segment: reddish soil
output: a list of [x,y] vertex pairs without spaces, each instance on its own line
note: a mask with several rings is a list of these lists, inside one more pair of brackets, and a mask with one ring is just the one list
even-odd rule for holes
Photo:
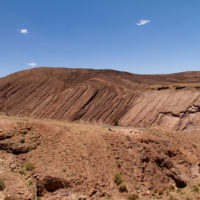
[[60,120],[93,122],[107,124],[113,124],[113,121],[118,121],[119,124],[125,126],[156,127],[158,126],[170,130],[187,130],[185,131],[198,130],[200,127],[200,72],[189,72],[165,75],[138,75],[125,72],[121,72],[110,70],[71,69],[64,68],[38,68],[19,72],[0,79],[0,111],[5,112],[10,115],[27,116],[31,117],[55,119]]
[[[0,178],[5,181],[6,188],[0,194],[1,196],[16,200],[29,200],[36,199],[37,196],[43,199],[56,200],[67,199],[71,200],[76,199],[85,199],[89,200],[102,199],[115,199],[113,200],[127,199],[130,194],[139,195],[139,199],[148,200],[150,195],[145,195],[149,189],[152,199],[172,200],[171,195],[175,193],[181,195],[186,199],[187,194],[192,195],[194,199],[198,199],[198,193],[188,193],[190,184],[194,182],[199,184],[200,178],[200,137],[199,133],[191,132],[165,132],[160,130],[150,129],[118,127],[112,127],[73,123],[67,123],[49,120],[38,120],[34,119],[0,116]],[[119,192],[119,186],[115,182],[114,178],[116,174],[120,174],[126,187],[125,192]],[[182,193],[177,193],[182,189]],[[187,191],[183,194],[184,189]]]
[[147,200],[151,199],[174,200],[200,200],[200,110],[200,72],[189,72],[165,75],[140,75],[110,70],[71,69],[61,68],[37,68],[19,72],[0,79],[0,130],[0,200],[96,200],[100,199],[125,200]]

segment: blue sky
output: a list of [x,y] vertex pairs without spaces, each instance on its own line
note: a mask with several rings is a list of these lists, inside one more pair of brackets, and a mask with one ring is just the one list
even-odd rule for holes
[[106,68],[143,74],[167,73],[200,70],[200,0],[89,0],[0,0],[0,76],[4,76],[13,72],[39,66],[83,68],[90,68],[101,69]]

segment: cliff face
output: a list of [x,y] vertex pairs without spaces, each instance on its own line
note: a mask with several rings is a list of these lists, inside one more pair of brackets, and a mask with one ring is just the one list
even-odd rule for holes
[[6,77],[0,79],[0,111],[5,112],[11,115],[18,115],[42,118],[48,118],[61,120],[76,121],[78,120],[83,121],[113,124],[113,120],[118,120],[120,125],[125,126],[137,126],[144,127],[159,126],[166,129],[175,130],[195,130],[200,128],[199,122],[200,116],[200,72],[189,72],[166,75],[139,75],[109,70],[70,69],[62,68],[37,68],[35,69],[18,72]]
[[194,130],[200,128],[199,124],[200,114],[200,91],[193,89],[183,89],[179,90],[167,89],[169,90],[157,91],[146,91],[140,95],[136,101],[134,101],[133,105],[123,117],[120,122],[125,125],[131,125],[133,124],[137,126],[149,127],[154,126],[159,126],[166,129],[175,130]]

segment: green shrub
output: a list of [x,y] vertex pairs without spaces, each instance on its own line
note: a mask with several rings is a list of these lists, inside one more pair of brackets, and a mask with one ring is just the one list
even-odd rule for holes
[[140,186],[139,185],[135,185],[135,190],[139,190],[140,188]]
[[118,185],[119,185],[123,182],[121,174],[117,173],[116,173],[114,177],[114,182]]
[[27,171],[31,171],[35,168],[34,167],[33,163],[29,162],[31,163],[26,163],[23,167],[23,169],[22,167],[19,171],[20,174],[25,175]]
[[196,185],[193,185],[192,188],[195,193],[199,193],[200,192],[200,188]]
[[6,187],[5,184],[4,180],[0,178],[0,191],[3,191],[5,188]]
[[127,192],[127,188],[125,183],[121,183],[119,186],[119,191],[122,192]]
[[24,167],[25,171],[31,171],[35,168],[34,167],[33,163],[29,162],[31,163],[26,163]]
[[118,120],[114,120],[114,122],[113,120],[114,126],[118,126]]
[[24,168],[21,168],[19,171],[20,174],[25,175],[26,173]]
[[128,200],[138,200],[139,199],[139,195],[137,194],[131,194],[129,195],[128,196]]

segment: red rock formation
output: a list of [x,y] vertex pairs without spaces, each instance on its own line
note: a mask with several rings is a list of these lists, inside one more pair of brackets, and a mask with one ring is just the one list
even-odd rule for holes
[[5,112],[11,115],[20,115],[41,118],[48,118],[73,121],[79,120],[84,121],[112,124],[114,120],[118,120],[120,125],[127,126],[139,126],[143,127],[158,126],[169,129],[178,130],[194,130],[200,128],[199,122],[200,116],[200,72],[189,72],[165,75],[138,75],[125,72],[121,72],[110,70],[71,69],[64,68],[38,68],[19,72],[0,79],[0,111]]

